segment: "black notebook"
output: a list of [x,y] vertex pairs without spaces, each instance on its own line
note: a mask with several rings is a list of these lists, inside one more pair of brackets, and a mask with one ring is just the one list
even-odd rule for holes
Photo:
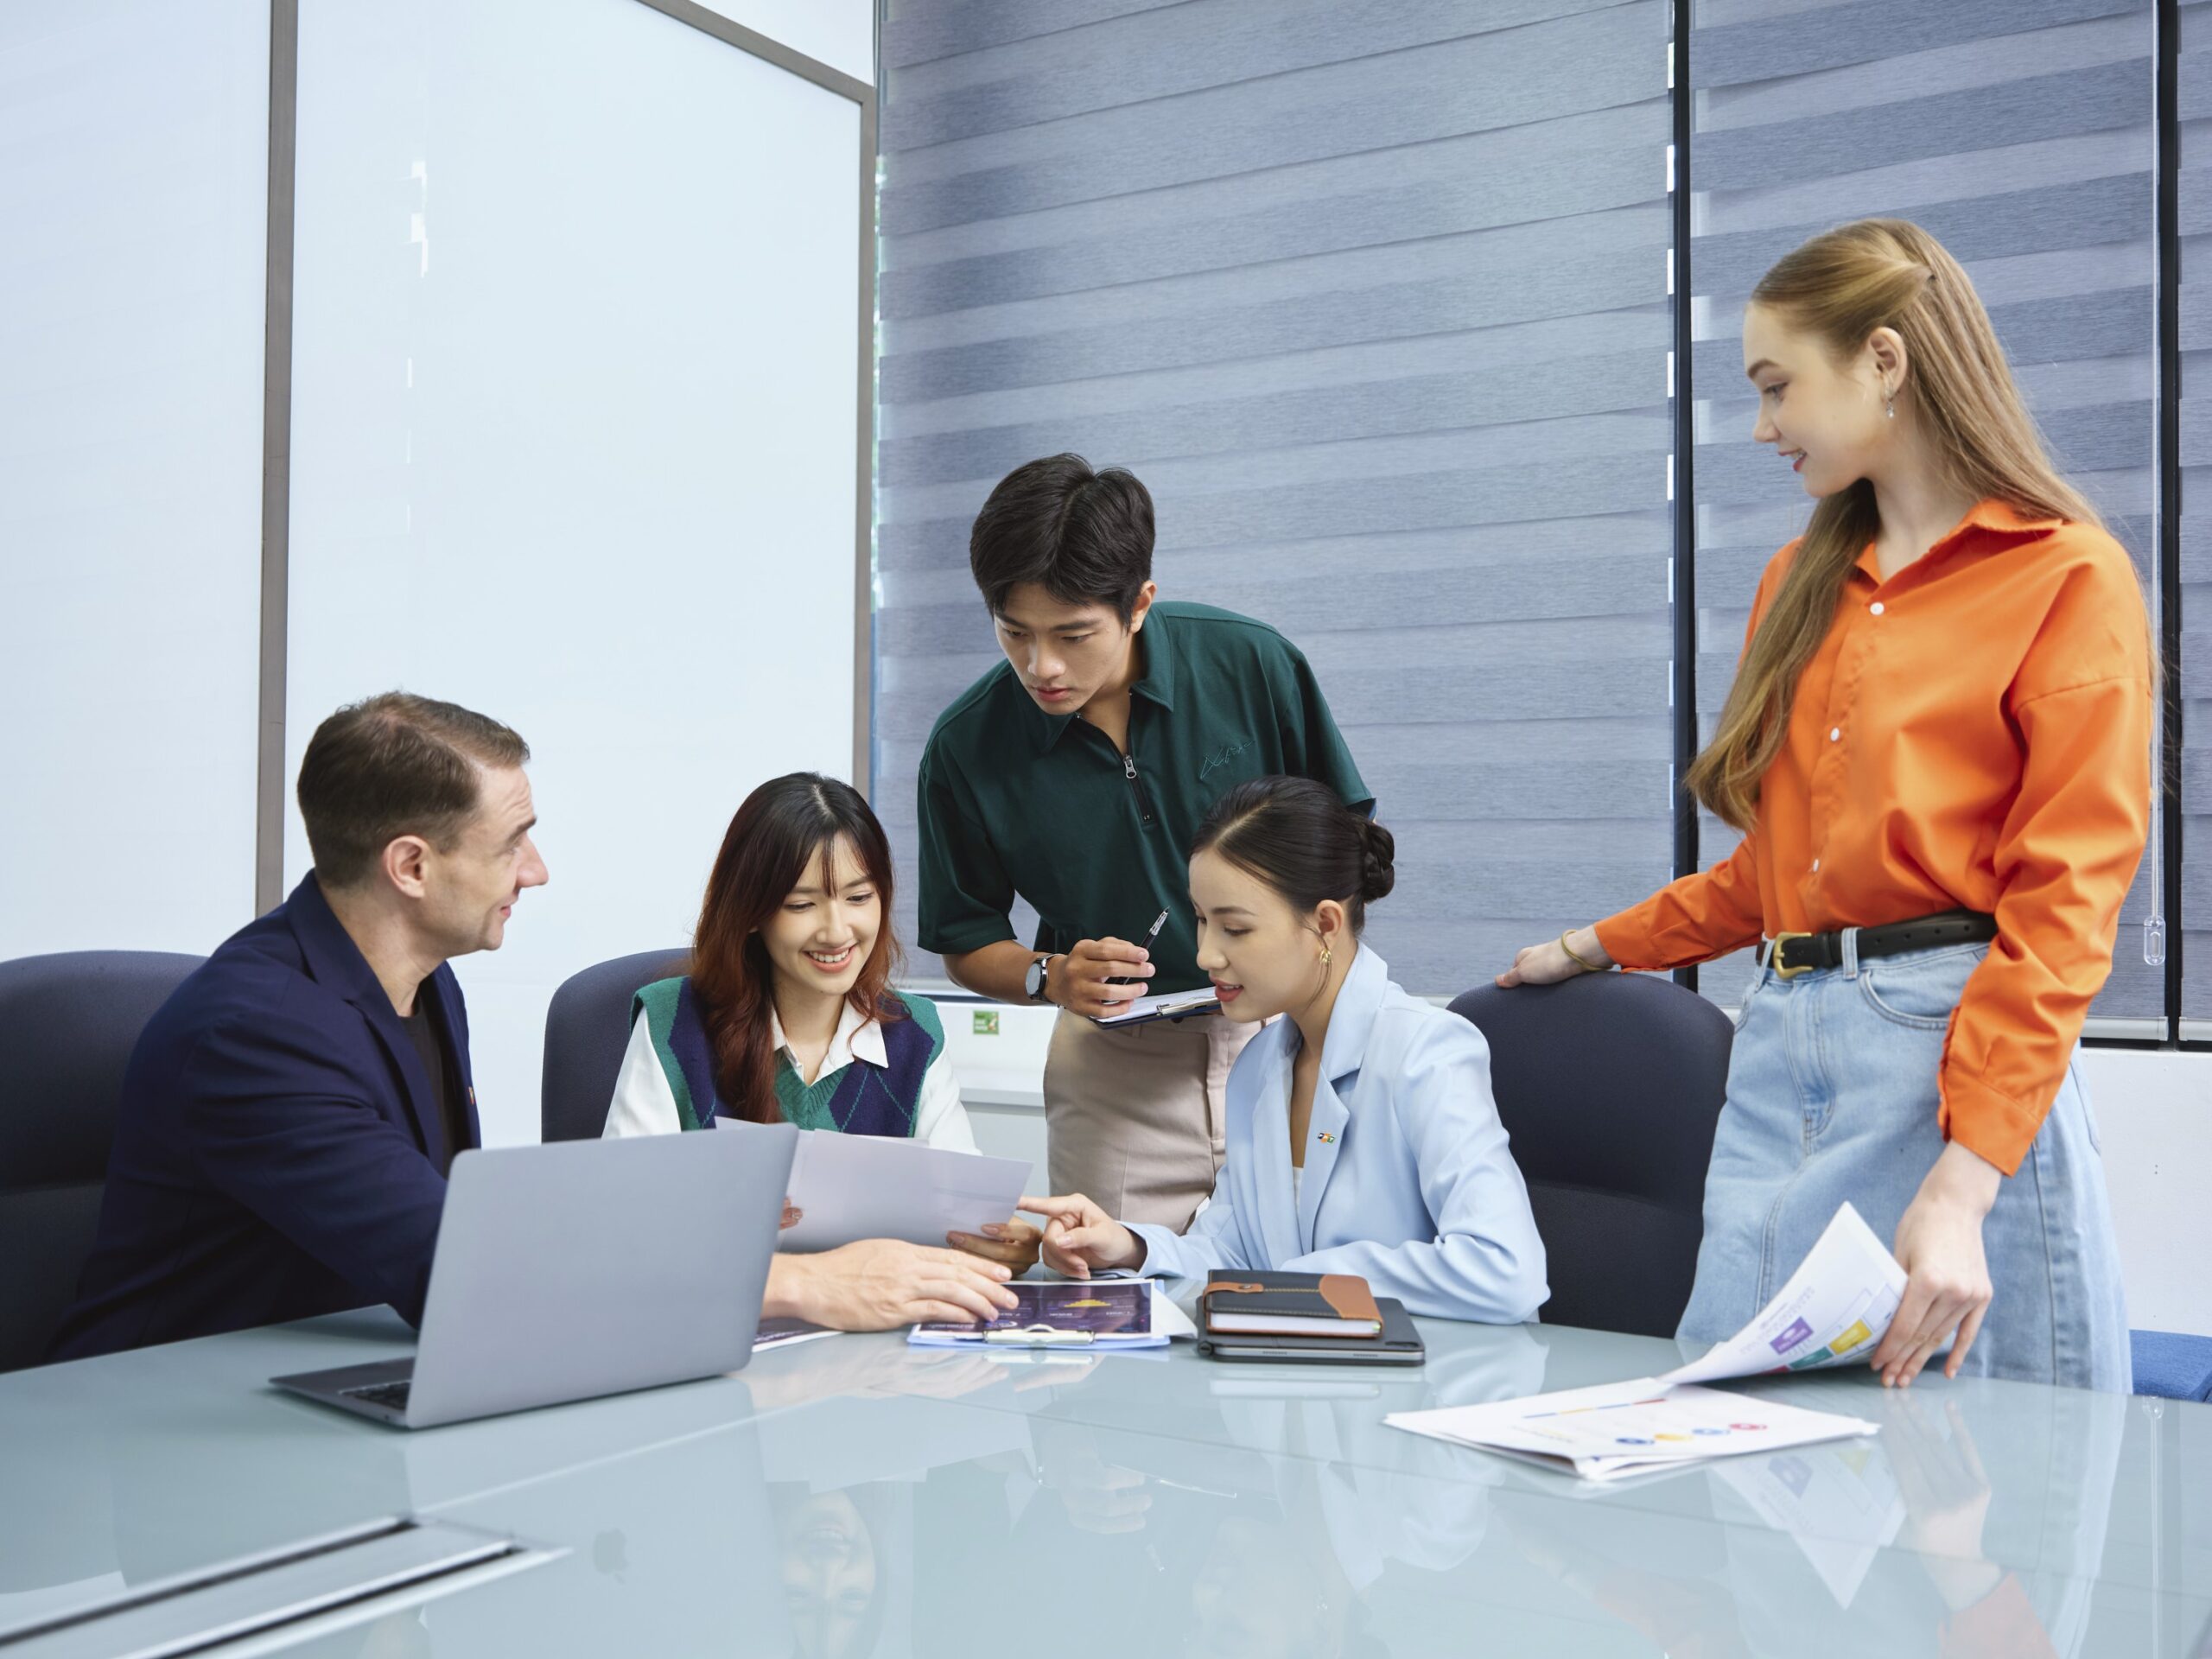
[[1382,1333],[1382,1318],[1367,1280],[1354,1274],[1217,1269],[1210,1272],[1201,1299],[1201,1325],[1208,1334],[1375,1338]]
[[1199,1352],[1217,1360],[1236,1362],[1401,1366],[1419,1366],[1425,1362],[1425,1346],[1403,1305],[1395,1299],[1376,1298],[1376,1306],[1382,1317],[1382,1333],[1376,1338],[1317,1337],[1202,1333],[1198,1343]]

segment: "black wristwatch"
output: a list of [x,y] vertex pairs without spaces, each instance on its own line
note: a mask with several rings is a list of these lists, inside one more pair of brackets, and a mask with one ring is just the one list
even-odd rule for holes
[[1046,991],[1049,963],[1052,957],[1049,953],[1034,959],[1027,969],[1025,982],[1026,993],[1033,1004],[1047,1002]]

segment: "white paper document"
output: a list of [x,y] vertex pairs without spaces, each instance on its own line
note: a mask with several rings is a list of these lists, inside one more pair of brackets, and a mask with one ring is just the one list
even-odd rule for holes
[[[1007,1223],[1014,1214],[1033,1167],[1029,1162],[936,1148],[912,1140],[811,1130],[800,1134],[789,1180],[789,1200],[800,1212],[800,1220],[780,1235],[779,1249],[815,1253],[865,1239],[888,1238],[944,1249],[949,1231],[978,1232],[983,1225]],[[741,1131],[754,1127],[749,1123],[717,1118],[717,1128]]]
[[1868,1358],[1885,1334],[1901,1301],[1907,1274],[1848,1202],[1840,1210],[1779,1294],[1745,1328],[1696,1361],[1668,1372],[1658,1379],[1663,1384],[1703,1382],[1784,1370],[1806,1370]]
[[1741,1331],[1696,1361],[1659,1376],[1490,1405],[1390,1414],[1390,1425],[1435,1438],[1572,1470],[1584,1478],[1602,1480],[1716,1458],[1730,1458],[1877,1433],[1877,1424],[1697,1386],[1708,1382],[1848,1363],[1867,1358],[1885,1334],[1900,1303],[1907,1275],[1851,1205],[1845,1204],[1778,1294]]
[[1138,997],[1113,1015],[1094,1020],[1101,1027],[1114,1027],[1143,1023],[1156,1020],[1214,1014],[1219,1013],[1219,998],[1210,989]]
[[1389,1414],[1385,1422],[1428,1437],[1553,1465],[1600,1482],[1705,1459],[1764,1452],[1878,1432],[1874,1423],[1689,1385],[1669,1387],[1657,1378],[1643,1379],[1487,1405]]

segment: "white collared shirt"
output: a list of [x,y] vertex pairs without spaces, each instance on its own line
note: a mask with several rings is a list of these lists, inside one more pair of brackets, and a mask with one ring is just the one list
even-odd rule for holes
[[[648,1021],[642,1015],[635,1020],[618,1077],[603,1135],[611,1137],[680,1132],[683,1124],[673,1093],[651,1036]],[[918,1098],[914,1139],[934,1148],[978,1152],[947,1052],[941,1047],[926,1069]],[[802,1078],[810,1084],[856,1061],[883,1068],[888,1062],[880,1020],[862,1014],[848,1002],[842,1012],[838,1027],[813,1078]],[[780,1058],[797,1067],[781,1020],[772,1010],[772,1039]]]

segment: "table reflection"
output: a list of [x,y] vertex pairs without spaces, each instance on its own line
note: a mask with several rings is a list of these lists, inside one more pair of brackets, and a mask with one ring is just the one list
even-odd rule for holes
[[[2181,1580],[2188,1554],[2149,1548],[2135,1516],[2100,1586],[2132,1402],[2116,1396],[1981,1384],[1880,1393],[1841,1378],[1789,1378],[1791,1399],[1878,1421],[1878,1437],[1703,1465],[1623,1489],[1600,1488],[1388,1428],[1387,1412],[1541,1393],[1557,1333],[1506,1332],[1439,1348],[1419,1376],[1203,1364],[1192,1360],[920,1351],[886,1341],[841,1338],[766,1355],[740,1379],[410,1436],[271,1398],[253,1403],[283,1418],[268,1439],[189,1428],[207,1404],[189,1399],[149,1417],[144,1397],[94,1387],[41,1393],[38,1412],[0,1412],[10,1502],[0,1509],[0,1595],[55,1595],[148,1577],[372,1513],[433,1513],[566,1550],[551,1566],[384,1618],[296,1650],[313,1659],[475,1659],[492,1655],[713,1654],[733,1659],[918,1659],[1037,1646],[1069,1659],[1136,1653],[1333,1659],[1498,1653],[1864,1654],[2059,1656],[2139,1650],[2212,1659],[2202,1599],[2156,1592],[2159,1572]],[[2143,1491],[2166,1448],[2145,1417],[2126,1490]]]
[[2031,1659],[2084,1653],[2094,1577],[2101,1571],[2128,1399],[2083,1391],[2013,1389],[1983,1396],[1980,1428],[1961,1394],[1930,1386],[1878,1393],[1842,1383],[1798,1380],[1790,1396],[1800,1403],[1853,1411],[1883,1425],[1876,1439],[1796,1449],[1656,1478],[1702,1491],[1715,1549],[1699,1550],[1694,1527],[1667,1546],[1665,1516],[1609,1506],[1586,1517],[1564,1516],[1556,1504],[1509,1503],[1510,1533],[1532,1565],[1669,1654],[1855,1653],[1872,1637],[1897,1652]]

